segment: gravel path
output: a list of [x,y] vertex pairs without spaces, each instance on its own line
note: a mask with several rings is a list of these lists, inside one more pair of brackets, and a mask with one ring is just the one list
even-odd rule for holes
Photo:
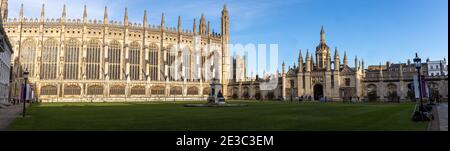
[[4,131],[14,119],[18,117],[22,112],[22,108],[23,108],[22,104],[18,104],[20,105],[13,105],[6,108],[1,108],[0,111],[0,131]]

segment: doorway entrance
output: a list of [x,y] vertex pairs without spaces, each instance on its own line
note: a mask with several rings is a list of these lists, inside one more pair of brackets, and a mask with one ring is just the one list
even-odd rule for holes
[[318,101],[319,99],[323,97],[323,85],[319,84],[316,84],[314,87],[314,100]]

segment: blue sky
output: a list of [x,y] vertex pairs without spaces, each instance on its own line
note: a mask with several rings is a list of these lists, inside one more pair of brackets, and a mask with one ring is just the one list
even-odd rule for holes
[[166,14],[166,25],[175,27],[177,23],[177,17],[181,15],[183,27],[191,30],[194,17],[198,19],[203,12],[207,20],[211,21],[212,26],[215,31],[220,31],[220,15],[222,7],[226,3],[230,12],[231,32],[231,43],[279,44],[279,66],[283,60],[291,67],[297,60],[299,48],[303,50],[303,56],[307,48],[313,52],[319,41],[320,26],[325,26],[327,44],[333,48],[338,47],[342,59],[345,50],[350,59],[349,63],[353,66],[353,60],[356,55],[360,58],[364,58],[367,65],[383,63],[387,61],[396,62],[406,62],[406,59],[414,58],[414,53],[418,52],[420,56],[434,60],[448,58],[448,0],[443,0],[94,0],[9,0],[9,17],[17,17],[20,3],[24,3],[26,17],[38,17],[41,4],[46,3],[46,17],[51,18],[56,18],[60,16],[63,3],[67,4],[69,18],[81,18],[84,3],[88,6],[88,14],[90,19],[103,19],[103,12],[104,6],[108,6],[110,20],[122,21],[125,6],[129,8],[130,21],[141,23],[144,9],[149,11],[149,22],[156,25],[160,23],[161,12]]

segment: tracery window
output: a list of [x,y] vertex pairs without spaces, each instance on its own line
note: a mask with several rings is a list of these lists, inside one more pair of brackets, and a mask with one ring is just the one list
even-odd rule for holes
[[103,95],[103,91],[104,91],[103,87],[99,85],[92,85],[94,86],[89,86],[87,91],[87,95]]
[[80,44],[78,40],[74,39],[71,39],[66,42],[65,60],[64,73],[64,79],[78,79],[78,72],[79,60]]
[[121,86],[115,86],[111,87],[110,91],[110,95],[124,95],[125,93],[125,87]]
[[184,74],[184,78],[189,80],[190,78],[191,80],[191,54],[189,49],[185,49],[187,50],[183,50],[183,62],[182,66],[184,67],[184,73],[181,74]]
[[139,43],[135,42],[131,44],[129,51],[129,57],[128,57],[130,65],[130,79],[133,80],[139,80],[140,72],[140,48]]
[[160,86],[155,86],[151,88],[151,94],[154,95],[164,95],[165,94],[165,90],[164,87]]
[[158,46],[155,44],[151,44],[149,47],[149,73],[150,78],[152,81],[156,81],[159,80],[158,77],[159,72],[158,69],[158,56]]
[[109,65],[108,70],[109,78],[113,80],[119,80],[121,75],[121,70],[120,72],[121,66],[121,46],[119,42],[117,41],[112,41],[109,46],[108,53],[108,59]]
[[64,89],[64,95],[80,95],[81,93],[81,88],[79,86],[73,85],[68,85],[70,86],[66,86]]
[[49,39],[44,42],[43,50],[41,55],[42,57],[41,62],[42,60],[42,62],[40,74],[41,79],[48,80],[56,79],[57,73],[57,69],[58,49],[58,41],[54,39]]
[[99,79],[100,77],[100,68],[101,50],[101,46],[99,41],[97,40],[92,40],[87,43],[86,59],[86,79]]
[[172,46],[168,46],[167,48],[166,46],[166,56],[167,56],[166,60],[168,68],[168,75],[167,75],[170,81],[172,81],[176,79],[175,75],[176,75],[175,73],[177,70],[175,66],[175,62],[177,53],[174,47],[173,49]]
[[47,86],[43,86],[41,89],[41,95],[57,95],[57,88],[56,86],[48,85]]
[[196,87],[190,87],[189,89],[188,87],[187,94],[188,95],[198,95],[199,93],[199,89]]
[[131,95],[145,95],[145,87],[141,86],[134,86],[136,87],[132,87],[131,91]]
[[20,58],[21,64],[24,71],[27,69],[29,71],[29,75],[31,76],[34,75],[34,68],[35,64],[34,62],[36,50],[36,42],[32,39],[28,39],[23,42],[23,45],[20,51],[21,51]]
[[170,90],[170,95],[182,95],[182,88],[180,87],[171,87]]

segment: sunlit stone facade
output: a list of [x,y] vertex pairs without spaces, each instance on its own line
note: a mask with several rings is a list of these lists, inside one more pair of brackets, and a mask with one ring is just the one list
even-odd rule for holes
[[[108,9],[105,7],[103,20],[94,20],[88,19],[88,11],[85,6],[82,19],[66,19],[66,6],[62,7],[61,17],[56,19],[45,18],[45,5],[42,6],[40,18],[25,18],[22,4],[18,18],[8,18],[7,0],[2,0],[2,6],[1,13],[4,18],[5,30],[9,37],[16,52],[13,57],[19,63],[14,65],[30,72],[30,81],[35,91],[35,96],[43,101],[60,101],[118,101],[149,100],[166,100],[171,99],[182,100],[194,100],[205,99],[209,92],[209,80],[214,77],[220,79],[224,88],[223,93],[227,96],[227,87],[230,76],[231,64],[234,58],[230,56],[228,45],[230,40],[229,27],[229,14],[225,5],[222,11],[221,20],[221,33],[211,32],[210,24],[202,14],[197,27],[195,18],[191,31],[181,28],[181,18],[179,17],[177,27],[167,27],[162,13],[160,25],[149,25],[147,21],[147,14],[145,10],[142,23],[129,23],[127,10],[125,7],[124,20],[120,22],[108,20]],[[212,74],[210,68],[214,64],[216,74]]]

